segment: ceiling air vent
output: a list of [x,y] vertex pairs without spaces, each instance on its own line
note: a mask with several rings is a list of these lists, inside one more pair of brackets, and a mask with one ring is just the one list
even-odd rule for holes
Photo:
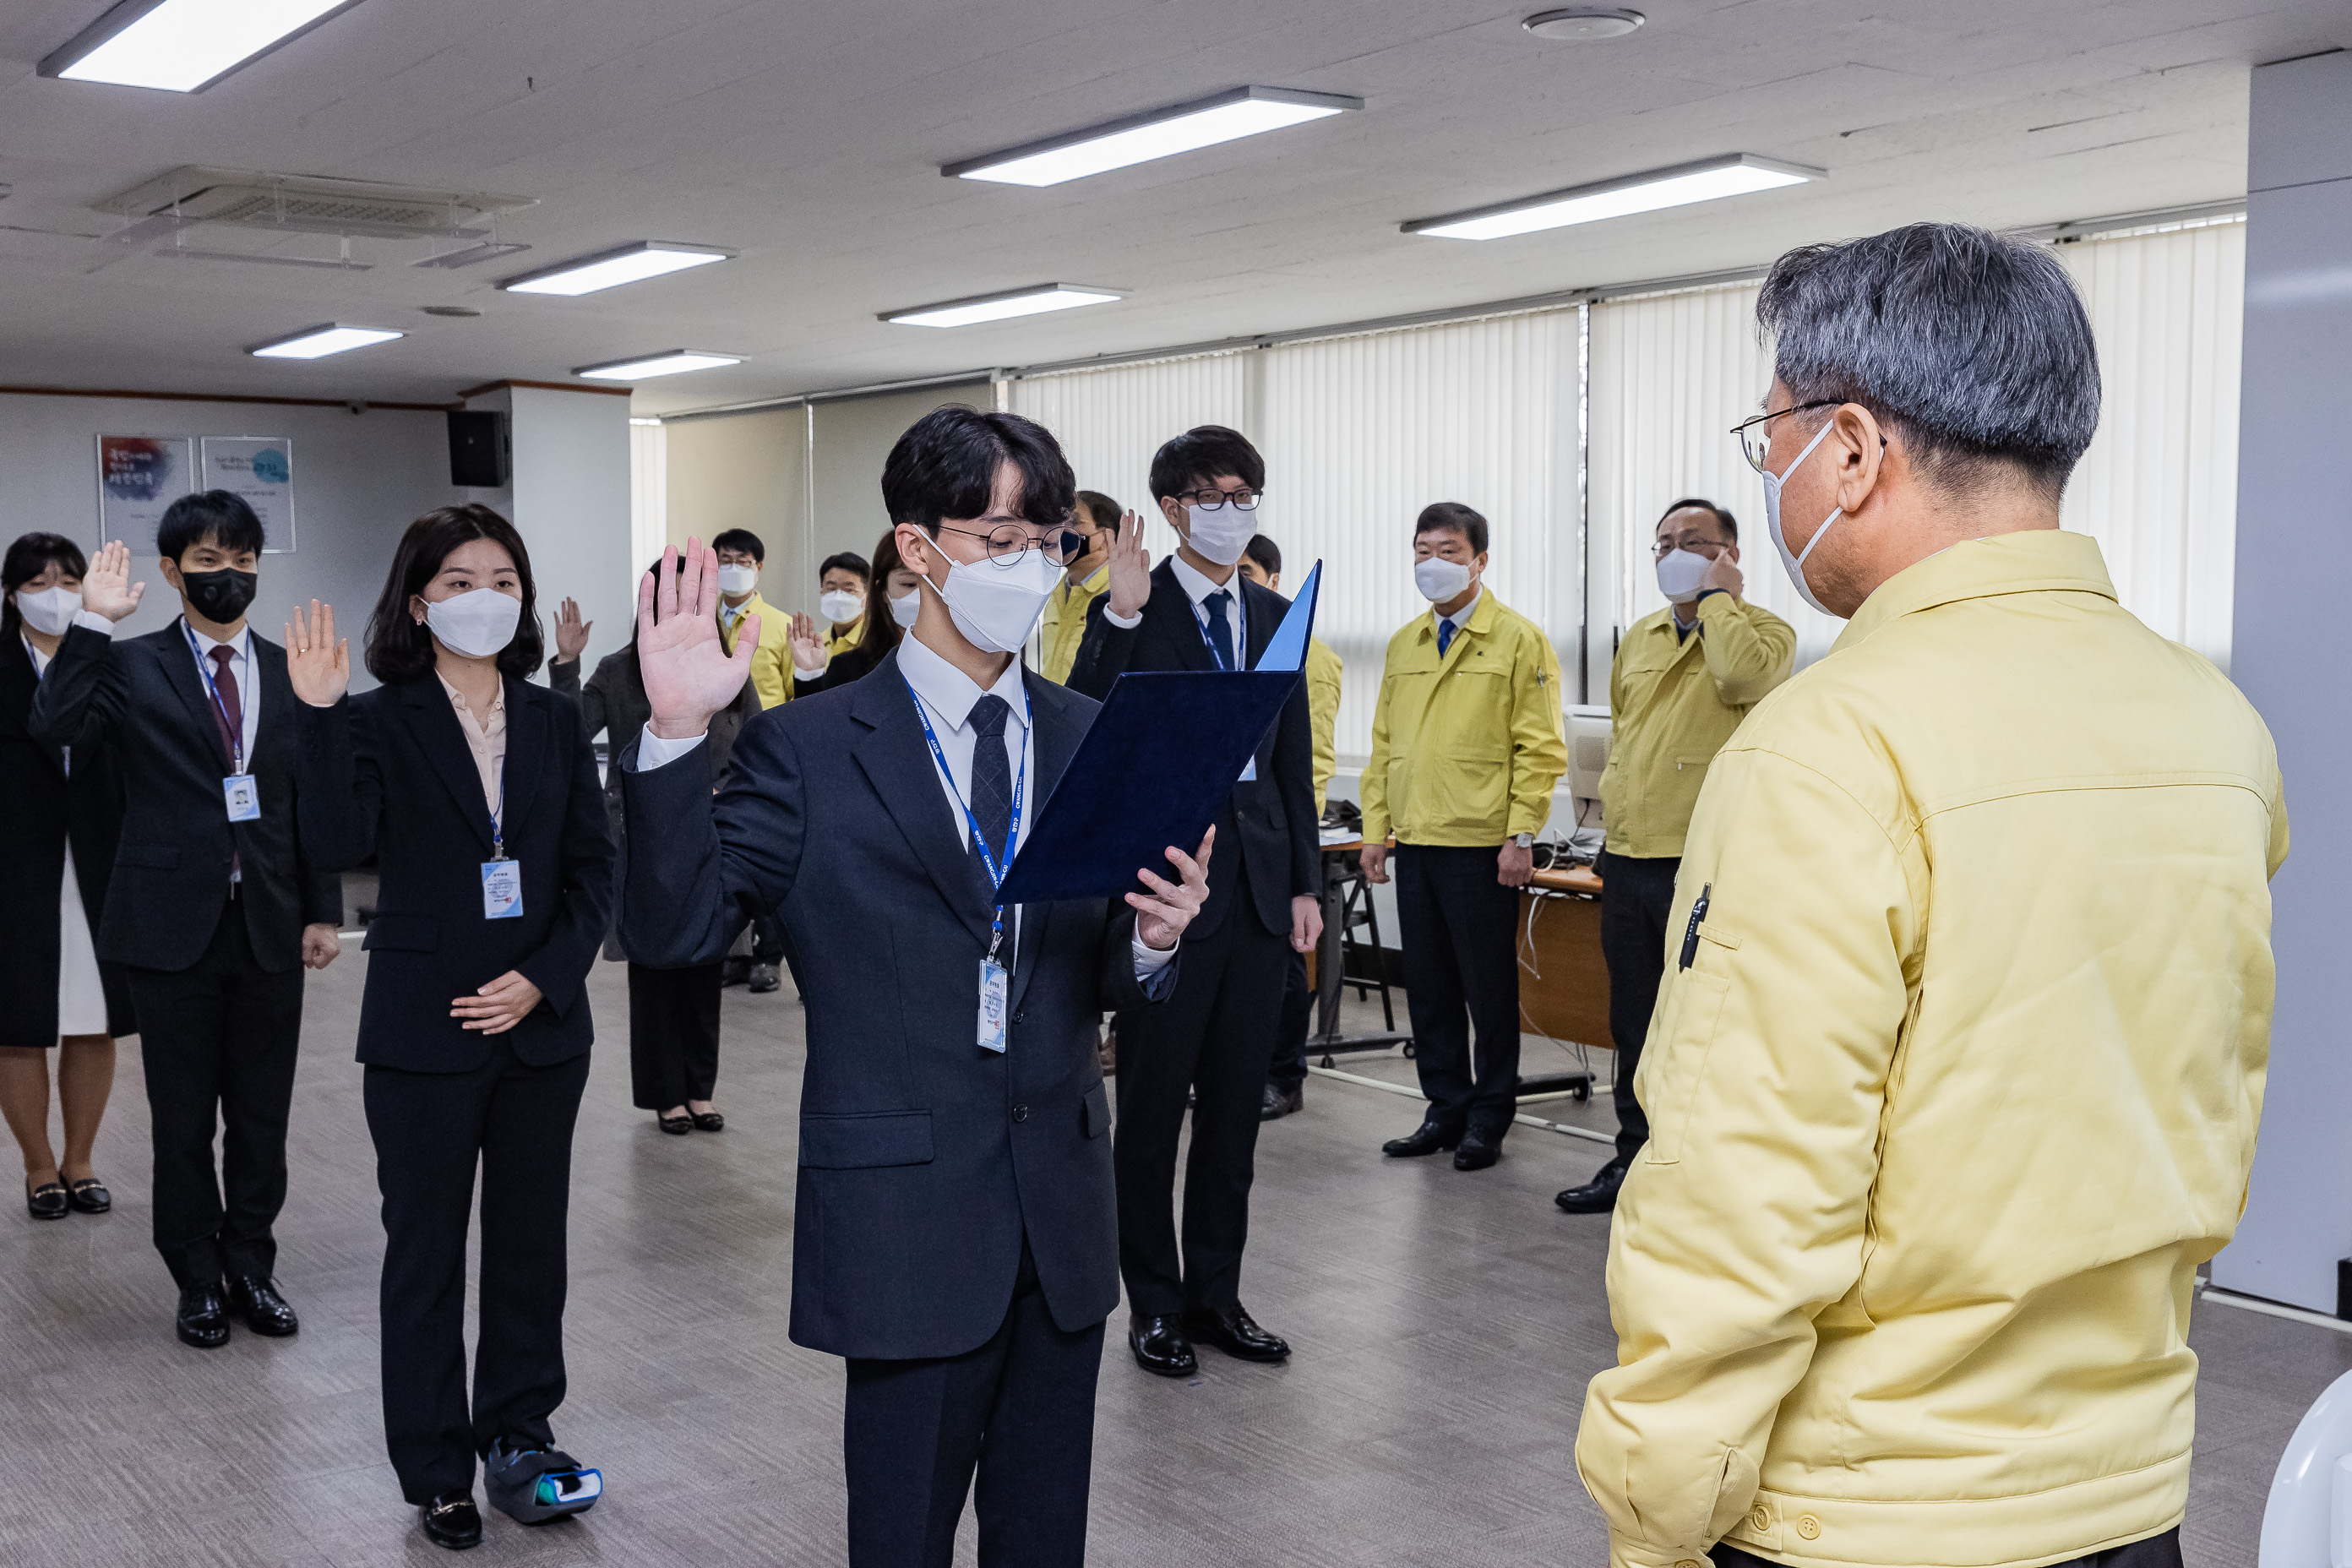
[[532,198],[422,189],[336,178],[188,166],[174,170],[95,205],[131,220],[128,226],[106,237],[132,244],[197,224],[221,224],[253,229],[395,238],[480,237],[488,231],[476,226],[536,203]]

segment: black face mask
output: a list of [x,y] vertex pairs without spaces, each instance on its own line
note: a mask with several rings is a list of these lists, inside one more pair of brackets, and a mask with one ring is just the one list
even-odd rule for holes
[[183,572],[180,576],[184,595],[196,611],[214,623],[223,625],[234,623],[244,615],[257,592],[257,573],[226,568],[208,572]]

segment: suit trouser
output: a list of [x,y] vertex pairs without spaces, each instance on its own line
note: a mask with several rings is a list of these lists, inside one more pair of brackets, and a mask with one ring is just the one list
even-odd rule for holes
[[[2158,1535],[2052,1565],[2051,1568],[2181,1568],[2182,1561],[2178,1526]],[[1778,1568],[1775,1564],[1727,1542],[1715,1546],[1709,1554],[1717,1568]],[[1922,1551],[1932,1553],[1935,1549],[1931,1543],[1922,1543]],[[1941,1559],[1923,1556],[1922,1563]]]
[[[1391,855],[1406,993],[1420,1086],[1430,1101],[1429,1119],[1449,1127],[1478,1129],[1499,1141],[1513,1123],[1520,1053],[1517,940],[1520,893],[1497,880],[1500,847],[1435,847],[1398,844]],[[1477,1044],[1475,1071],[1472,1058],[1472,1025]]]
[[[274,1273],[276,1247],[272,1227],[288,1191],[285,1147],[299,1038],[304,973],[298,963],[282,973],[267,973],[254,959],[241,898],[227,899],[212,938],[197,962],[184,970],[125,969],[138,1016],[153,1149],[153,1241],[181,1287],[219,1282],[224,1275],[268,1278]],[[215,1131],[226,1128],[217,1180],[213,1154]]]
[[[376,1150],[386,1245],[381,1285],[382,1376],[388,1450],[407,1501],[417,1503],[472,1482],[475,1457],[504,1436],[519,1447],[552,1447],[549,1419],[567,1390],[562,1344],[570,1160],[574,1124],[590,1068],[587,1052],[545,1068],[522,1063],[505,1036],[491,1036],[488,1061],[464,1073],[419,1073],[370,1064],[362,1082],[365,1112]],[[467,1233],[478,1162],[482,1173],[479,1321],[470,1414],[467,1396],[464,1317]]]
[[[1118,1114],[1114,1140],[1121,1269],[1132,1313],[1166,1316],[1192,1309],[1224,1310],[1236,1303],[1255,1149],[1288,945],[1286,936],[1267,932],[1247,897],[1236,896],[1215,931],[1196,941],[1188,934],[1172,993],[1162,1004],[1121,1011],[1117,1022]],[[1176,1156],[1184,1127],[1188,1090],[1195,1099],[1185,1177],[1181,1245],[1173,1210]]]
[[1298,1092],[1307,1073],[1307,1043],[1317,997],[1307,980],[1305,956],[1291,950],[1281,996],[1276,1041],[1268,1073],[1268,1080],[1287,1094]]
[[719,1044],[723,960],[680,969],[658,969],[632,962],[627,964],[633,1103],[637,1109],[666,1111],[692,1100],[709,1100],[715,1084]]
[[1610,986],[1610,1028],[1616,1053],[1613,1096],[1620,1129],[1617,1137],[1618,1159],[1630,1162],[1649,1140],[1649,1121],[1636,1097],[1633,1085],[1663,976],[1679,858],[1628,858],[1604,852],[1596,868],[1603,880],[1601,940]]
[[848,1556],[853,1568],[948,1568],[963,1505],[977,1471],[978,1554],[982,1568],[1080,1568],[1085,1552],[1096,1391],[1104,1337],[1103,1322],[1069,1331],[1054,1323],[1025,1238],[1013,1298],[1002,1325],[983,1344],[961,1355],[917,1360],[849,1360],[845,1413],[845,1463],[848,1497]]

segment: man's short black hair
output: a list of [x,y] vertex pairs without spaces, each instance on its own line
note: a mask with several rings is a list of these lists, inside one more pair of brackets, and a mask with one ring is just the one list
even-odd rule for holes
[[836,569],[846,570],[870,584],[872,578],[872,572],[867,560],[852,552],[842,552],[828,557],[819,565],[819,581]]
[[1021,516],[1034,526],[1062,526],[1068,522],[1076,501],[1076,477],[1054,436],[1038,423],[1007,412],[982,412],[963,405],[948,405],[929,413],[902,434],[887,458],[880,483],[887,511],[893,524],[913,523],[934,536],[943,518],[976,519],[989,512],[1000,465],[1012,463],[1020,476]]
[[1210,425],[1198,426],[1163,444],[1155,454],[1149,472],[1153,499],[1169,498],[1205,485],[1226,474],[1239,479],[1254,491],[1264,489],[1264,459],[1247,438],[1229,427]]
[[1718,521],[1729,542],[1738,544],[1738,533],[1736,519],[1729,510],[1703,498],[1683,498],[1671,502],[1660,515],[1659,524],[1675,512],[1685,510],[1703,510],[1711,512]]
[[1260,533],[1253,536],[1244,548],[1244,554],[1253,562],[1271,579],[1278,576],[1282,571],[1281,555],[1278,546],[1265,535]]
[[1486,553],[1488,548],[1488,523],[1482,514],[1462,503],[1446,501],[1429,504],[1418,516],[1414,531],[1415,539],[1429,531],[1448,531],[1459,533],[1470,546],[1474,553]]
[[1106,494],[1097,490],[1083,489],[1076,492],[1076,500],[1083,504],[1089,520],[1098,530],[1115,531],[1120,525],[1124,510],[1117,501]]
[[764,545],[759,536],[747,529],[730,528],[717,534],[710,540],[709,548],[714,553],[722,550],[736,550],[750,554],[756,563],[764,565]]
[[189,548],[209,542],[226,553],[261,552],[265,543],[263,525],[245,499],[228,490],[215,489],[184,496],[171,504],[158,525],[156,545],[159,555],[177,562]]

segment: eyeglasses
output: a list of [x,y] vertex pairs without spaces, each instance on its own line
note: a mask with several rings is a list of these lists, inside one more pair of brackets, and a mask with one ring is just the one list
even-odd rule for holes
[[1221,511],[1229,502],[1237,510],[1247,512],[1255,510],[1262,499],[1262,491],[1244,487],[1232,491],[1212,489],[1177,493],[1176,500],[1206,511]]
[[1840,406],[1845,399],[1822,399],[1753,416],[1733,426],[1730,432],[1739,440],[1746,460],[1757,472],[1765,473],[1769,446],[1769,432],[1764,427],[1770,420],[1788,415],[1825,407]]
[[1686,550],[1714,559],[1717,553],[1730,547],[1727,542],[1695,540],[1685,542],[1660,542],[1654,545],[1653,552],[1654,559],[1662,561],[1677,550]]
[[940,522],[940,531],[956,532],[986,541],[988,561],[997,566],[1010,568],[1033,549],[1040,550],[1053,564],[1062,567],[1087,549],[1088,537],[1070,529],[1058,527],[1037,532],[1025,523],[1007,521],[985,531],[955,528]]

